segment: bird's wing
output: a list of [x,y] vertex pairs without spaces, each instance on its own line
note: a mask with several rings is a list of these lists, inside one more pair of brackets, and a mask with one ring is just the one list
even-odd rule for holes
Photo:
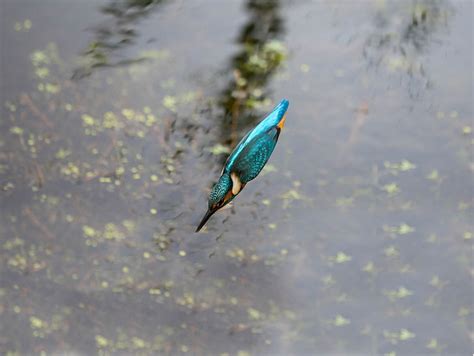
[[248,142],[236,158],[231,171],[236,173],[239,177],[241,182],[245,184],[257,177],[258,175],[265,165],[270,157],[278,140],[278,132],[276,128],[274,128],[264,133],[260,134]]
[[288,108],[289,104],[288,100],[284,99],[273,109],[274,110],[253,129],[247,133],[237,145],[226,161],[224,168],[224,171],[229,172],[233,171],[233,166],[237,158],[241,153],[244,148],[253,140],[264,133],[268,133],[269,132],[280,123],[281,120],[284,116]]

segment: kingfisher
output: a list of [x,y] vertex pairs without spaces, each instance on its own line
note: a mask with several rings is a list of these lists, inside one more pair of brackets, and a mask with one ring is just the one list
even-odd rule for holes
[[289,104],[289,100],[283,99],[266,118],[244,136],[227,159],[218,182],[213,186],[208,199],[208,208],[196,230],[198,233],[211,216],[217,211],[233,200],[243,189],[247,183],[257,177],[269,159],[275,147],[286,119],[286,114]]

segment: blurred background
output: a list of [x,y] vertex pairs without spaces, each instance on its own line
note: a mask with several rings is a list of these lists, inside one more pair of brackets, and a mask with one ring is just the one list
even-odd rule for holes
[[[471,1],[425,0],[386,1],[232,0],[123,0],[53,1],[1,0],[0,5],[0,209],[0,353],[5,354],[156,354],[173,355],[368,354],[379,355],[436,354],[465,355],[473,352],[473,252],[474,230],[472,40],[473,5]],[[193,233],[207,206],[207,195],[232,147],[283,98],[291,100],[286,125],[273,156],[262,173],[237,197],[232,208],[216,213],[201,233]]]

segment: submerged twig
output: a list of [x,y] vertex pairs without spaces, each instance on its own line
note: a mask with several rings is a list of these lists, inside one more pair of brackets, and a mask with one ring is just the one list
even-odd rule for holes
[[55,127],[51,121],[45,114],[40,111],[27,94],[22,94],[20,99],[20,103],[27,106],[31,111],[31,112],[39,118],[47,127],[51,128]]
[[346,155],[350,148],[354,145],[358,138],[360,130],[365,123],[367,119],[368,111],[368,106],[367,102],[363,102],[357,109],[357,115],[353,124],[351,130],[349,137],[347,141],[343,147],[339,155],[339,161],[343,159]]
[[34,213],[29,207],[26,207],[23,211],[25,215],[26,215],[33,225],[37,226],[41,231],[48,239],[53,240],[55,237],[47,227],[43,224],[40,221]]

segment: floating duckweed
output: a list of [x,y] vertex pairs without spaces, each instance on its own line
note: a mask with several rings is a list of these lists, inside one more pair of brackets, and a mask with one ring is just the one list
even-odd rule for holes
[[21,314],[21,308],[17,305],[15,305],[13,309],[15,313],[19,314],[20,312]]
[[133,337],[132,340],[133,346],[140,349],[145,347],[146,346],[145,341],[137,337]]
[[184,250],[180,250],[179,253],[179,255],[183,257],[186,256],[186,252]]
[[6,241],[3,245],[3,248],[6,250],[11,250],[13,249],[24,245],[24,241],[22,239],[18,238],[13,238],[15,239],[10,239]]
[[122,166],[118,167],[115,171],[115,174],[118,176],[120,176],[124,174],[125,170],[126,169]]
[[176,107],[177,101],[176,97],[170,96],[168,95],[163,98],[163,106],[173,112],[176,112]]
[[35,74],[41,79],[42,79],[46,78],[49,74],[49,69],[46,67],[39,67],[35,70]]
[[469,240],[473,238],[474,236],[474,234],[472,232],[468,231],[466,231],[465,233],[464,231],[463,237],[465,240]]
[[262,200],[262,204],[263,204],[267,206],[269,206],[271,203],[272,202],[268,199],[264,199]]
[[147,116],[146,114],[146,118],[145,125],[148,127],[150,127],[154,125],[157,121],[156,117],[154,115],[150,114],[148,114]]
[[103,123],[104,128],[112,129],[117,128],[122,128],[123,126],[124,125],[120,122],[119,121],[116,115],[112,112],[109,111],[104,114]]
[[115,224],[111,223],[107,223],[104,230],[103,235],[104,238],[110,240],[114,240],[118,241],[119,240],[123,240],[125,237],[125,235]]
[[151,207],[150,212],[152,215],[156,215],[157,213],[157,209],[153,208],[152,209]]
[[234,248],[234,249],[226,251],[226,255],[232,258],[236,258],[240,260],[242,260],[245,258],[245,254],[244,250],[243,250],[239,248]]
[[373,273],[375,270],[374,264],[373,262],[369,262],[361,269],[365,272],[369,273]]
[[152,295],[159,295],[161,294],[161,290],[158,288],[150,288],[149,290],[149,294]]
[[182,345],[181,347],[181,351],[184,353],[188,352],[189,350],[189,349],[186,345]]
[[133,232],[136,226],[135,222],[131,220],[124,220],[122,223],[123,225],[130,233]]
[[151,175],[150,178],[150,180],[154,182],[158,181],[158,176],[156,175]]
[[11,182],[7,182],[2,188],[3,191],[8,191],[14,189],[15,185]]
[[334,320],[333,322],[335,326],[344,326],[350,324],[350,320],[346,318],[341,315],[337,315]]
[[397,184],[395,183],[391,183],[383,186],[383,190],[386,191],[389,196],[392,196],[398,194],[400,190]]
[[107,281],[102,281],[101,284],[102,288],[108,288],[109,285]]
[[43,328],[45,325],[45,323],[40,319],[34,316],[30,317],[30,324],[32,328],[37,329]]
[[462,130],[462,131],[464,135],[468,135],[472,133],[472,127],[468,126],[464,126]]
[[34,51],[30,56],[30,58],[34,66],[38,66],[42,64],[48,64],[50,63],[50,59],[48,57],[45,52],[41,51]]
[[23,129],[17,126],[15,126],[10,128],[10,132],[16,135],[22,135],[23,133]]
[[398,233],[401,235],[407,234],[412,232],[416,230],[412,227],[404,223],[400,225],[398,229]]
[[465,317],[470,315],[471,313],[471,309],[467,307],[460,307],[458,311],[458,316],[461,317]]
[[426,176],[427,179],[435,181],[438,181],[440,177],[439,176],[439,172],[436,170],[432,170],[430,174]]
[[144,258],[147,259],[151,257],[151,254],[148,252],[144,252],[143,255]]
[[7,264],[11,267],[16,268],[23,271],[27,268],[27,261],[25,257],[19,254],[15,254],[14,256],[9,258]]
[[220,144],[217,144],[213,146],[205,149],[206,151],[210,152],[215,155],[226,154],[230,153],[230,148],[226,146],[224,146]]
[[459,114],[456,110],[454,110],[450,112],[450,118],[454,119],[458,118]]
[[20,32],[27,32],[31,29],[32,25],[32,24],[31,20],[27,19],[22,22],[16,22],[14,25],[14,27],[15,31]]
[[96,335],[95,337],[96,343],[99,348],[107,347],[109,343],[109,341],[104,337],[100,335]]
[[405,223],[403,223],[396,227],[397,226],[393,227],[384,225],[383,228],[384,231],[401,235],[405,235],[415,231],[415,228]]
[[400,172],[405,172],[416,168],[416,165],[411,162],[407,160],[403,160],[399,163],[392,163],[388,161],[384,161],[384,167],[389,170],[392,174],[396,175]]
[[354,203],[354,197],[341,197],[336,199],[336,206],[341,207],[348,207],[353,205]]
[[331,276],[333,275],[327,275],[322,278],[322,282],[327,286],[335,284],[335,281],[333,277]]
[[84,113],[81,117],[85,126],[94,126],[95,124],[95,120],[92,116],[85,114]]
[[437,349],[438,347],[438,343],[437,339],[433,338],[427,343],[426,347],[430,349]]
[[264,175],[272,172],[276,172],[278,171],[276,167],[275,166],[271,164],[266,164],[262,170],[261,175]]
[[395,246],[392,245],[384,249],[384,254],[388,257],[395,257],[399,255],[399,252]]
[[409,290],[403,286],[402,286],[397,289],[399,290],[389,290],[384,292],[385,295],[391,300],[406,298],[407,297],[413,295],[413,292]]
[[46,83],[45,88],[46,92],[53,94],[55,94],[59,92],[61,87],[57,84],[50,83]]
[[414,338],[416,335],[408,330],[407,329],[403,329],[400,331],[400,335],[399,337],[401,341],[409,340],[410,339]]
[[96,230],[91,227],[87,225],[84,225],[83,228],[83,232],[84,236],[88,237],[92,237],[96,236]]
[[67,157],[71,154],[71,151],[64,149],[60,148],[62,149],[59,149],[55,156],[58,159],[63,159]]
[[281,195],[282,200],[283,199],[294,200],[302,200],[303,198],[303,196],[296,190],[292,189],[287,192]]
[[385,329],[383,333],[385,338],[386,338],[393,344],[397,344],[399,340],[400,341],[405,341],[411,339],[415,337],[415,334],[410,331],[406,329],[401,329],[400,332],[391,332],[386,330]]
[[431,286],[436,287],[442,287],[443,284],[440,279],[439,276],[435,275],[434,275],[431,280],[430,283]]
[[337,263],[344,263],[349,261],[352,260],[352,257],[348,255],[347,255],[343,252],[338,252],[336,256],[334,257],[334,261]]
[[301,64],[300,67],[301,72],[306,73],[308,73],[310,70],[310,66],[307,64]]
[[64,105],[65,110],[67,111],[71,111],[73,110],[73,106],[70,104],[68,103]]
[[261,312],[254,308],[248,308],[247,310],[249,319],[254,320],[258,320],[262,317]]
[[125,116],[127,120],[132,120],[134,116],[135,115],[133,110],[129,109],[123,109],[122,112],[123,116]]
[[272,223],[268,224],[268,226],[269,228],[274,230],[275,229],[277,228],[277,225],[273,223]]

